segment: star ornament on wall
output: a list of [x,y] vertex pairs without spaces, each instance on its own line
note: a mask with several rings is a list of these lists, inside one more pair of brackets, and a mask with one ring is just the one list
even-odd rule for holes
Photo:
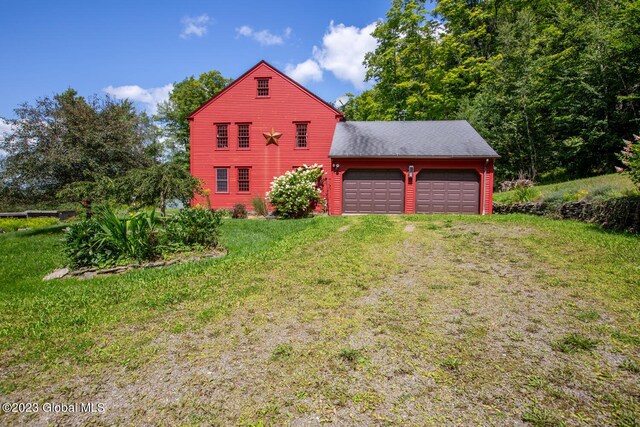
[[278,140],[282,135],[282,133],[277,132],[276,133],[272,127],[271,132],[263,132],[264,137],[265,137],[267,142],[266,143],[267,146],[272,144],[274,145],[278,145]]

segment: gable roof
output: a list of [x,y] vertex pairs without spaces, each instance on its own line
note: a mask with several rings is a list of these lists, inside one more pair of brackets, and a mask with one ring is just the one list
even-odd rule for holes
[[298,83],[264,60],[262,60],[247,71],[199,107],[188,116],[187,115],[187,120],[192,120],[196,114],[206,107],[223,94],[231,89],[261,65],[265,65],[277,74],[295,86],[332,110],[341,117],[344,115],[332,105],[322,99]]
[[421,157],[444,158],[495,158],[499,156],[466,120],[457,120],[455,121],[361,121],[341,122],[337,123],[329,155],[331,157],[399,157],[412,158]]

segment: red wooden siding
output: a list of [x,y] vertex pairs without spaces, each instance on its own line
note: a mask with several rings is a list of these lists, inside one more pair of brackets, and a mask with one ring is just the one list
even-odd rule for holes
[[[251,198],[264,196],[274,178],[301,165],[318,163],[324,166],[323,194],[326,198],[330,215],[343,214],[343,174],[350,169],[396,169],[404,176],[404,213],[414,213],[416,204],[415,193],[416,176],[424,169],[475,170],[480,177],[480,198],[478,213],[492,214],[493,159],[382,159],[363,158],[353,159],[329,159],[328,155],[337,122],[343,119],[340,112],[268,64],[262,61],[189,116],[191,145],[190,158],[192,175],[204,181],[204,188],[209,190],[212,209],[231,208],[238,203],[243,203],[250,209]],[[225,168],[228,176],[228,192],[216,193],[216,169]],[[272,131],[282,133],[277,145],[267,145],[263,133]],[[258,81],[268,81],[268,96],[258,96]],[[206,198],[197,196],[191,203],[206,205]],[[302,143],[306,124],[306,148],[296,148],[297,142]],[[246,145],[246,131],[248,125],[249,147],[239,147],[239,139]],[[409,164],[414,166],[414,178],[408,178]],[[218,136],[227,143],[224,148],[218,148]],[[242,189],[239,179],[242,173]],[[247,184],[247,174],[249,191],[245,191]],[[226,125],[226,134],[222,125]]]
[[[191,172],[193,176],[204,180],[204,187],[210,189],[211,208],[230,208],[237,203],[243,203],[250,209],[250,202],[253,197],[262,196],[269,190],[274,177],[303,164],[322,164],[327,172],[330,168],[328,155],[336,123],[342,118],[339,112],[264,62],[261,62],[198,110],[192,114],[190,131],[191,143]],[[229,167],[229,190],[227,194],[215,193],[215,171],[216,167]],[[238,168],[250,167],[250,192],[238,191]],[[307,148],[296,148],[296,124],[307,123]],[[227,124],[228,149],[217,149],[217,133],[216,124]],[[238,148],[238,124],[249,124],[249,148]],[[269,97],[257,97],[257,78],[269,78]],[[267,145],[263,133],[272,130],[282,133],[277,145]],[[203,197],[195,197],[191,204],[206,204]]]
[[[374,168],[387,169],[400,169],[405,176],[405,213],[415,213],[415,184],[417,175],[424,169],[462,170],[467,169],[474,170],[480,177],[480,200],[477,213],[492,214],[493,176],[493,160],[491,159],[487,162],[483,159],[375,159],[369,158],[353,159],[337,158],[332,160],[332,164],[340,166],[336,169],[332,168],[330,180],[332,184],[329,203],[330,214],[339,215],[343,213],[342,199],[343,193],[343,174],[350,169],[370,169]],[[412,178],[408,178],[410,165],[414,165],[414,173]]]

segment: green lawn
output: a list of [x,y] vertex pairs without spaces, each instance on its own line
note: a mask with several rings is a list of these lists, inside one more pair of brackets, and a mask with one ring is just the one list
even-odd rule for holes
[[[610,174],[552,184],[536,186],[534,188],[539,190],[540,199],[546,201],[561,201],[567,198],[572,200],[585,198],[612,197],[618,197],[636,192],[637,188],[626,174]],[[514,197],[514,190],[505,192],[496,192],[494,195],[494,201],[500,203],[508,203],[512,201]]]
[[230,254],[224,258],[87,280],[40,281],[45,274],[62,265],[60,228],[0,235],[0,394],[3,402],[101,402],[106,408],[105,414],[0,414],[0,424],[176,424],[307,425],[321,423],[351,424],[468,425],[637,425],[640,408],[640,238],[607,232],[591,225],[526,216],[413,216],[322,217],[298,221],[226,220],[220,237]]

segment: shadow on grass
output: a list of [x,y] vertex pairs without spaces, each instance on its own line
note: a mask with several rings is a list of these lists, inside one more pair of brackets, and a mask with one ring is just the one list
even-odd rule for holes
[[45,234],[51,234],[60,233],[66,228],[72,224],[69,223],[62,223],[49,226],[45,227],[41,227],[25,230],[6,233],[3,235],[10,237],[26,237]]

